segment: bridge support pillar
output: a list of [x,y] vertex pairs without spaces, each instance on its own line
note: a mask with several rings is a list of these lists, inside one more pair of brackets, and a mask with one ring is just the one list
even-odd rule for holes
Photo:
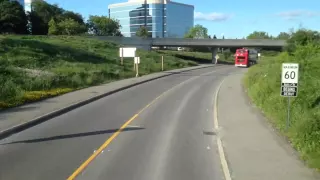
[[215,64],[217,63],[217,61],[216,57],[218,53],[218,48],[214,47],[211,48],[212,54],[212,63]]

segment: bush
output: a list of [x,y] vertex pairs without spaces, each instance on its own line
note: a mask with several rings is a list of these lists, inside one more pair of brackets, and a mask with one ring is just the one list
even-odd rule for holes
[[224,60],[226,60],[226,61],[230,60],[231,57],[232,59],[232,52],[228,51],[224,51],[223,54]]
[[312,44],[320,44],[320,33],[316,31],[315,31],[302,28],[300,30],[299,28],[296,32],[292,32],[289,39],[287,41],[287,47],[285,48],[290,54],[296,51],[297,50],[297,46],[304,46],[311,43]]
[[[320,49],[318,45],[314,43],[303,45],[296,45],[296,50],[291,53],[284,52],[272,59],[264,60],[259,64],[250,68],[244,78],[244,83],[252,100],[265,114],[271,121],[275,127],[287,137],[288,137],[294,148],[300,152],[301,158],[307,162],[311,166],[309,167],[320,169],[320,100],[320,93],[319,89],[320,85],[320,81],[319,77],[320,73]],[[280,96],[281,70],[281,63],[288,62],[299,63],[299,84],[298,97],[292,98],[291,105],[291,125],[287,132],[286,129],[285,131],[287,110],[287,99]]]

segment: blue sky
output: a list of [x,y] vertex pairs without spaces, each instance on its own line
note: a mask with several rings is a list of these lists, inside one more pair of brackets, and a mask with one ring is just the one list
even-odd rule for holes
[[[288,32],[290,28],[296,28],[303,27],[320,31],[320,0],[271,0],[263,1],[253,0],[231,1],[203,0],[176,0],[174,1],[195,5],[195,24],[200,24],[208,28],[209,34],[219,37],[223,35],[227,38],[241,38],[256,30],[259,31],[265,31],[272,35],[276,35],[282,31]],[[107,15],[108,10],[107,8],[109,4],[122,2],[126,2],[128,0],[46,0],[50,3],[56,3],[65,9],[74,11],[82,14],[86,19],[90,14],[95,15]]]

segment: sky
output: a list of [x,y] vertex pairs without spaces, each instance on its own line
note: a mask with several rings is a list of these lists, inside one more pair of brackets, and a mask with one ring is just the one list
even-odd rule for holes
[[[212,36],[215,35],[219,38],[220,37],[225,36],[225,38],[242,38],[255,31],[264,31],[275,36],[279,34],[279,32],[287,32],[291,29],[297,29],[301,27],[320,31],[320,0],[269,0],[265,1],[253,0],[228,1],[206,0],[174,0],[177,2],[194,5],[195,9],[195,19],[194,24],[200,24],[208,29],[208,34]],[[80,13],[86,18],[90,15],[108,15],[108,5],[115,3],[125,2],[128,0],[46,0],[50,3],[55,3],[67,10],[71,10]]]

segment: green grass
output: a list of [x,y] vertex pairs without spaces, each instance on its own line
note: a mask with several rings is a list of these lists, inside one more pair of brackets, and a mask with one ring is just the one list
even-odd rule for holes
[[[193,61],[200,63],[211,63],[212,57],[212,53],[208,52],[196,52],[180,51],[162,50],[157,50],[158,53],[169,55],[175,56],[175,57]],[[226,53],[219,53],[219,63],[224,64],[232,64],[234,63],[233,54],[229,52],[224,52]]]
[[[287,137],[294,148],[300,153],[301,157],[311,168],[320,169],[320,90],[320,47],[312,45],[298,47],[293,57],[284,52],[279,55],[274,57],[263,58],[260,63],[250,68],[243,79],[249,95],[252,100],[265,114],[271,122],[283,135]],[[299,82],[298,97],[294,98],[291,98],[291,122],[290,127],[286,132],[287,104],[287,98],[280,96],[281,70],[281,63],[288,62],[299,63]]]
[[[68,92],[82,88],[136,76],[133,70],[133,62],[132,58],[125,58],[124,65],[120,65],[119,50],[119,46],[113,43],[82,37],[58,36],[0,36],[0,109],[20,105],[24,103],[34,101]],[[180,58],[170,54],[162,54],[155,52],[149,52],[138,50],[137,54],[140,56],[141,62],[139,66],[139,74],[144,75],[161,71],[161,56],[164,56],[164,69],[168,70],[199,65],[198,63],[187,58]]]

